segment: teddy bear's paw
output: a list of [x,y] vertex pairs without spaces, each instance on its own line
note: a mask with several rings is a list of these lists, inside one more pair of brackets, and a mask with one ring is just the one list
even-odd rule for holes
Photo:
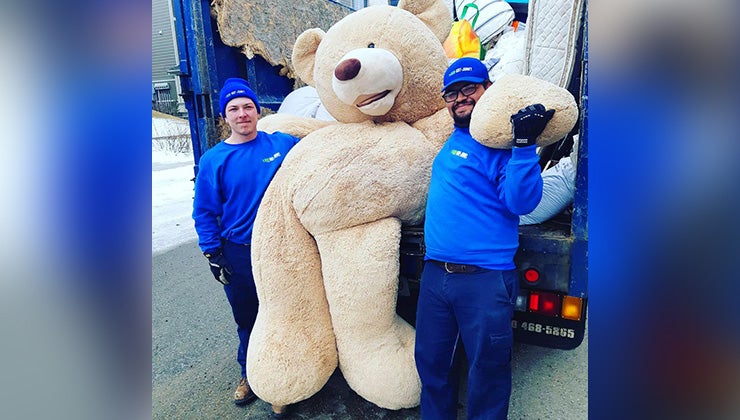
[[252,390],[263,400],[277,405],[288,405],[307,399],[322,389],[337,366],[338,362],[335,342],[330,322],[300,323],[292,326],[271,324],[280,331],[264,329],[269,323],[260,322],[256,324],[251,335],[247,355],[247,373]]
[[419,405],[421,385],[414,359],[415,330],[400,317],[395,316],[393,327],[385,334],[373,335],[354,332],[337,333],[337,344],[339,351],[339,366],[348,385],[363,398],[383,408],[392,409],[410,408]]

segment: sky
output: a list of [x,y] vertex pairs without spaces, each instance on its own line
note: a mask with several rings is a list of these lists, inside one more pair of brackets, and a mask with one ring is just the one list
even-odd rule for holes
[[[176,153],[158,150],[153,146],[152,155],[152,255],[167,251],[177,246],[197,238],[191,217],[193,193],[193,158],[192,153]],[[168,119],[152,118],[152,129],[153,145],[157,137],[165,136],[169,133],[179,133],[184,129],[188,133],[188,126],[186,121],[178,122]]]

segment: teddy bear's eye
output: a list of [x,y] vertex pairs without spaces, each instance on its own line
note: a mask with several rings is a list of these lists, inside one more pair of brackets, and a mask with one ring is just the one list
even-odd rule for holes
[[371,43],[368,44],[368,48],[374,48],[375,46],[375,44],[371,42]]

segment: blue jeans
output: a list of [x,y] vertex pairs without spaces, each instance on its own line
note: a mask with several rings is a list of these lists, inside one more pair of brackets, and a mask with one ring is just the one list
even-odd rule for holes
[[458,337],[462,340],[468,361],[467,419],[507,419],[511,389],[511,357],[513,338],[511,323],[515,301],[518,291],[518,276],[515,270],[498,271],[480,268],[470,273],[449,273],[442,267],[427,261],[422,274],[417,312],[415,358],[422,385],[421,402],[422,419],[455,419],[457,403],[457,380],[451,367]]
[[224,255],[233,266],[234,272],[229,279],[230,283],[223,286],[232,310],[233,316],[237,326],[237,331],[239,338],[239,345],[237,353],[237,360],[241,367],[242,377],[246,377],[246,354],[249,342],[249,338],[255,322],[258,310],[258,303],[251,262],[251,247],[231,242],[225,240]]

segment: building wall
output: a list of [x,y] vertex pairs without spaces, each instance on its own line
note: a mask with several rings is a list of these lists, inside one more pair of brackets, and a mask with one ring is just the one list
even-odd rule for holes
[[173,31],[172,19],[169,2],[171,0],[152,0],[152,80],[174,80],[173,76],[167,74],[167,70],[178,64],[175,49],[175,37]]
[[152,68],[153,106],[159,110],[165,112],[172,113],[178,110],[182,111],[184,108],[178,95],[179,91],[179,82],[174,75],[168,74],[168,70],[178,65],[175,35],[174,31],[172,10],[170,0],[152,0]]

